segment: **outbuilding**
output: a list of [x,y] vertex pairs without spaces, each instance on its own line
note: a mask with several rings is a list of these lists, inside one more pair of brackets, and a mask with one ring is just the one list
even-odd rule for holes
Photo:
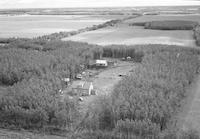
[[78,85],[72,88],[73,93],[81,96],[87,96],[91,95],[91,93],[94,88],[92,82],[80,82]]
[[97,67],[107,67],[108,65],[108,64],[107,60],[96,60],[95,64],[96,64]]

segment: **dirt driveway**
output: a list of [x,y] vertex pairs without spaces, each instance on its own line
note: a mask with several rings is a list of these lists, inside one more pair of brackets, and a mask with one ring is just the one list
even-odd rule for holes
[[106,69],[101,72],[90,80],[93,82],[94,88],[96,91],[96,95],[85,97],[83,97],[83,102],[81,102],[81,110],[82,112],[86,112],[88,107],[95,99],[96,98],[100,95],[107,95],[111,93],[113,89],[114,85],[115,85],[125,76],[131,73],[130,71],[135,69],[134,68],[138,65],[137,64],[129,62],[119,61],[116,66],[111,68]]
[[134,63],[124,62],[120,62],[116,67],[106,70],[102,72],[96,76],[93,82],[94,86],[97,91],[97,95],[107,94],[111,93],[111,92],[113,89],[114,85],[118,83],[123,77],[124,76],[128,75],[129,73],[130,75],[130,71],[134,69],[135,65]]
[[[178,124],[177,126],[184,130],[195,130],[199,132],[200,135],[200,74],[198,75],[197,75],[195,79],[191,85],[187,88],[188,95],[184,103],[180,113],[179,113],[177,118],[178,118],[177,124]],[[199,59],[200,61],[200,56]]]
[[191,92],[190,93],[187,99],[184,108],[183,106],[183,111],[177,116],[179,116],[179,120],[178,123],[180,127],[184,130],[193,129],[199,132],[200,134],[200,75],[199,75],[194,82],[188,89],[187,91]]

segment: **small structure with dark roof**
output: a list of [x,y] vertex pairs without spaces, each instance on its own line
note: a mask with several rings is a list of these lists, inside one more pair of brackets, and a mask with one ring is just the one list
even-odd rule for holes
[[81,96],[87,96],[91,95],[91,93],[94,88],[92,82],[79,82],[79,84],[73,87],[72,88],[73,93]]
[[108,65],[107,60],[96,60],[95,64],[96,64],[97,67],[107,67]]

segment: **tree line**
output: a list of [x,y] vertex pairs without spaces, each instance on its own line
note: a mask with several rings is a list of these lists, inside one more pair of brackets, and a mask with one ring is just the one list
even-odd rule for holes
[[144,26],[145,29],[150,29],[165,30],[191,30],[198,25],[198,22],[191,21],[177,20],[164,20],[162,21],[158,21],[142,22],[137,22],[129,24],[131,26]]

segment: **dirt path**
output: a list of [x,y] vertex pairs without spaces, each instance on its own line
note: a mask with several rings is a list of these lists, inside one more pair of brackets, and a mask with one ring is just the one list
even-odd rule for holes
[[200,75],[198,75],[192,85],[187,89],[188,93],[190,93],[186,100],[181,113],[178,116],[178,126],[182,129],[184,130],[193,129],[199,132],[200,134]]
[[112,92],[114,85],[116,85],[123,77],[118,76],[121,75],[126,75],[130,74],[130,71],[134,69],[135,66],[136,68],[136,64],[127,62],[120,62],[116,67],[107,69],[103,71],[94,77],[92,81],[94,86],[95,91],[96,89],[97,94],[93,96],[84,97],[83,100],[83,102],[81,104],[81,108],[83,111],[87,111],[88,106],[100,95],[106,95]]
[[181,128],[184,130],[190,129],[194,129],[198,131],[200,134],[200,74],[190,88],[190,93],[191,93],[189,97],[188,96],[188,101],[185,107],[184,108],[181,121],[182,125],[181,123]]
[[121,63],[117,66],[117,67],[106,70],[102,72],[98,75],[96,77],[94,80],[94,87],[97,89],[98,93],[97,95],[105,94],[110,93],[113,89],[114,85],[118,83],[123,77],[118,76],[120,75],[124,76],[129,74],[130,72],[135,66],[133,63],[123,62]]

